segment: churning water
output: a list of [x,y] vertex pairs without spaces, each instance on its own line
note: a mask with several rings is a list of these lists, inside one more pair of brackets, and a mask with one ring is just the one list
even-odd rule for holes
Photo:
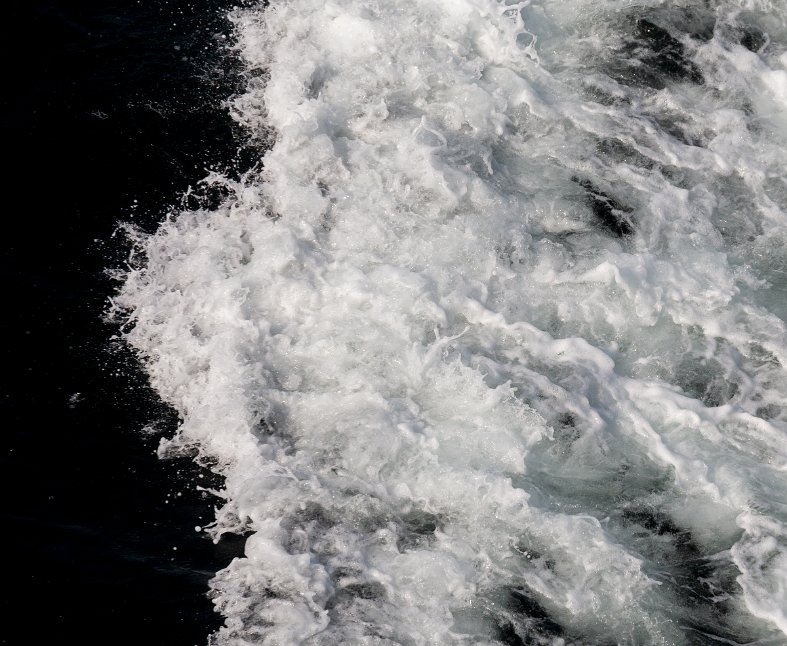
[[135,263],[114,301],[127,341],[139,351],[155,388],[182,415],[182,426],[161,452],[192,452],[226,478],[222,505],[208,533],[248,533],[245,555],[214,576],[211,594],[227,623],[212,639],[219,644],[784,644],[787,639],[787,254],[787,5],[781,0],[633,1],[613,0],[274,0],[233,10],[237,55],[249,82],[227,107],[266,150],[258,168],[237,181],[215,174],[205,180],[227,196],[214,207],[180,212],[151,236],[137,235]]

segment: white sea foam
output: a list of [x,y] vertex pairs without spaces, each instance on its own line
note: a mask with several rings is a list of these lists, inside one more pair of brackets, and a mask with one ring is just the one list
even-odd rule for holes
[[155,388],[184,418],[178,435],[161,450],[196,447],[226,476],[225,501],[210,532],[249,531],[245,555],[217,574],[211,587],[227,625],[214,638],[221,644],[398,644],[574,643],[697,644],[721,639],[780,644],[787,634],[787,385],[785,338],[787,168],[785,107],[787,12],[781,2],[715,2],[710,9],[660,2],[436,0],[289,0],[235,11],[237,51],[251,73],[247,91],[233,101],[233,112],[255,137],[274,136],[261,174],[228,185],[233,196],[216,209],[184,212],[138,243],[145,261],[129,274],[115,302],[132,322],[126,338],[142,355]]

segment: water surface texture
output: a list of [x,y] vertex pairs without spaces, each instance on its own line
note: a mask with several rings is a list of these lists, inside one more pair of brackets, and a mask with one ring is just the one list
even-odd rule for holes
[[159,449],[164,454],[192,453],[226,478],[215,520],[205,532],[248,534],[245,554],[213,577],[210,594],[226,621],[215,644],[784,644],[787,639],[787,397],[785,322],[787,310],[787,5],[775,0],[686,2],[429,0],[287,0],[237,8],[231,17],[248,84],[228,106],[251,140],[268,147],[260,166],[237,181],[215,173],[206,180],[226,197],[167,219],[153,236],[137,235],[133,265],[114,301],[127,340],[141,355],[154,388],[182,417],[181,429]]

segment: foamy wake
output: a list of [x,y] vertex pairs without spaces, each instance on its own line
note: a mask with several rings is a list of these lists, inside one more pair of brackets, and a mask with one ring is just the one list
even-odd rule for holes
[[245,554],[216,575],[211,590],[227,625],[214,638],[218,644],[619,644],[784,643],[787,633],[787,389],[785,334],[787,303],[787,11],[783,2],[720,1],[701,11],[692,3],[536,0],[509,4],[485,0],[290,0],[235,11],[237,50],[250,71],[248,88],[231,106],[254,137],[274,136],[260,175],[229,185],[233,196],[216,209],[180,213],[138,244],[145,260],[129,274],[115,302],[131,321],[126,338],[142,355],[155,388],[184,418],[179,434],[161,449],[196,448],[226,476],[225,503],[210,532],[250,531]]

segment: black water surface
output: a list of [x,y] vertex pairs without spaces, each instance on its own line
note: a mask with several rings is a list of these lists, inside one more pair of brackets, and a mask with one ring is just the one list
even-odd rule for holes
[[[118,220],[130,218],[149,231],[181,192],[205,175],[205,167],[235,163],[237,135],[221,103],[239,81],[230,59],[221,52],[229,31],[225,0],[81,0],[35,0],[13,10],[6,24],[23,38],[3,39],[4,91],[2,124],[5,158],[13,171],[5,175],[3,280],[7,294],[3,311],[3,447],[2,462],[4,553],[7,572],[0,643],[61,643],[203,644],[220,622],[205,594],[209,577],[243,547],[239,543],[214,545],[193,529],[211,519],[216,498],[195,489],[211,477],[185,460],[162,462],[153,454],[161,433],[170,433],[178,420],[147,387],[127,353],[109,350],[114,329],[101,321],[113,285],[103,270],[119,263],[127,252],[112,234]],[[139,429],[152,422],[158,430],[145,437]]]

